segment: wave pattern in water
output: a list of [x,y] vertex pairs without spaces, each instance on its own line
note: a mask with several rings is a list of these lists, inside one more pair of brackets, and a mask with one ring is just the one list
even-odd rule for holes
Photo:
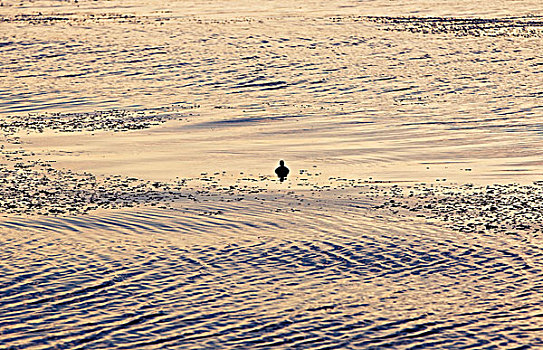
[[[408,219],[374,216],[367,209],[341,206],[327,212],[305,209],[294,217],[271,211],[265,206],[254,203],[229,207],[218,205],[213,209],[225,211],[219,215],[201,215],[212,207],[192,212],[169,210],[122,211],[97,217],[76,218],[5,219],[2,240],[0,291],[1,342],[15,348],[163,348],[167,347],[216,348],[433,348],[542,346],[540,335],[542,327],[539,293],[541,289],[541,250],[534,245],[528,250],[506,236],[490,241],[473,236],[462,236]],[[25,229],[14,229],[16,223],[25,225]]]
[[[220,160],[234,167],[265,173],[269,161],[287,155],[293,171],[323,164],[336,176],[345,176],[351,165],[359,178],[392,173],[405,166],[432,167],[437,164],[474,163],[501,157],[512,163],[502,170],[539,169],[541,128],[540,77],[542,70],[541,39],[536,35],[514,36],[507,25],[498,29],[505,37],[473,37],[495,33],[484,28],[458,38],[446,33],[467,29],[442,16],[469,14],[498,21],[497,16],[525,16],[534,5],[531,1],[505,1],[435,6],[435,1],[397,2],[365,1],[347,10],[335,2],[317,3],[318,11],[301,11],[281,1],[262,2],[259,12],[239,1],[217,14],[218,2],[180,2],[169,12],[164,2],[151,1],[115,9],[116,2],[62,3],[43,1],[1,6],[0,63],[0,114],[24,121],[26,112],[58,110],[80,112],[111,108],[151,110],[166,105],[188,110],[186,125],[120,136],[74,134],[76,141],[46,134],[42,145],[36,135],[5,144],[14,154],[37,151],[37,157],[61,159],[60,153],[75,151],[114,161],[115,172],[128,160],[130,176],[144,165],[158,177],[156,168],[186,176],[187,168],[198,173],[224,170]],[[195,202],[177,210],[143,209],[95,212],[88,216],[3,218],[0,223],[0,346],[15,349],[160,348],[516,348],[543,347],[541,309],[542,269],[540,233],[456,233],[420,220],[369,209],[370,204],[352,197],[296,200],[250,198],[250,188],[241,202]],[[368,15],[404,16],[410,14],[440,16],[441,31],[427,18],[388,17],[390,24],[356,20],[364,8]],[[147,16],[91,15],[87,12],[133,11]],[[434,175],[444,181],[445,166]],[[469,225],[469,213],[460,217]]]
[[[111,14],[113,19],[104,22],[102,15],[70,14],[65,21],[50,22],[50,15],[22,17],[28,22],[22,31],[18,22],[1,22],[5,29],[24,39],[18,40],[5,36],[0,50],[4,84],[11,89],[2,89],[1,115],[50,110],[80,111],[107,108],[149,108],[178,103],[197,103],[208,109],[227,104],[257,116],[298,114],[301,105],[312,105],[319,114],[330,116],[360,111],[381,118],[392,115],[429,115],[435,118],[460,114],[475,119],[497,107],[506,111],[527,105],[534,108],[533,99],[539,93],[540,53],[540,38],[507,40],[503,38],[452,38],[435,35],[418,36],[412,33],[384,33],[381,24],[346,16],[332,17],[308,13],[298,16],[249,17],[241,19],[232,16],[212,18],[165,16],[137,16],[127,23],[122,16]],[[401,25],[427,25],[440,31],[440,23],[468,21],[460,18],[443,18],[438,23],[430,18],[386,18],[381,21],[401,21]],[[494,23],[513,19],[492,18],[477,20]],[[282,105],[280,110],[260,101]],[[513,95],[517,101],[514,106],[508,103]],[[535,18],[527,17],[526,21],[535,22]]]

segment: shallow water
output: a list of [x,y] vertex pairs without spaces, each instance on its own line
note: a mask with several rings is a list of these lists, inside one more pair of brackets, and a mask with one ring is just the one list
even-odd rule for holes
[[[533,348],[542,347],[540,185],[520,188],[511,183],[530,184],[543,178],[542,141],[543,8],[538,1],[500,1],[481,3],[464,1],[264,2],[138,1],[4,2],[0,9],[0,37],[1,197],[4,214],[0,221],[0,347],[17,349],[76,348]],[[271,177],[278,160],[284,158],[292,173],[284,184]],[[408,195],[415,187],[423,193],[414,211]],[[493,190],[491,183],[502,183],[507,190]],[[465,183],[481,184],[466,191]]]
[[[60,348],[163,348],[167,347],[216,348],[287,348],[480,347],[514,348],[523,345],[541,346],[540,297],[541,280],[540,239],[522,244],[508,237],[487,237],[460,235],[412,220],[372,217],[371,211],[328,201],[326,210],[303,209],[296,214],[270,213],[269,206],[251,202],[234,206],[205,206],[224,212],[218,215],[198,215],[198,208],[182,211],[150,210],[109,213],[105,215],[66,219],[18,219],[4,225],[2,260],[2,337],[12,345],[24,348],[47,348],[54,345]],[[278,207],[290,207],[289,203],[279,203]]]

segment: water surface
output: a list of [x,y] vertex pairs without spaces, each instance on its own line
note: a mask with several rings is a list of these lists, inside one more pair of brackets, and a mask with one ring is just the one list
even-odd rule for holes
[[[543,173],[542,150],[542,8],[538,1],[498,1],[481,3],[466,1],[315,1],[299,3],[276,1],[253,3],[238,1],[114,1],[56,1],[4,2],[0,10],[0,116],[2,120],[0,254],[0,344],[12,349],[144,348],[368,348],[538,348],[542,347],[540,188]],[[277,182],[272,171],[282,158],[292,170],[286,183]]]

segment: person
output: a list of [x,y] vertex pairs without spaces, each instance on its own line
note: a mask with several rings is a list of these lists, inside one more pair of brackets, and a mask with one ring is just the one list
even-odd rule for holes
[[279,178],[281,182],[283,182],[287,176],[289,172],[289,169],[284,165],[284,161],[282,160],[280,160],[279,165],[280,166],[275,169],[275,172]]

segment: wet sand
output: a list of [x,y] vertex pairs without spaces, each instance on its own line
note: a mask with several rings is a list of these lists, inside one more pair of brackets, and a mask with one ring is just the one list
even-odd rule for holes
[[[466,2],[314,2],[298,7],[278,0],[250,6],[242,2],[215,3],[63,2],[4,3],[0,8],[0,197],[0,343],[9,349],[166,348],[538,348],[543,346],[540,296],[543,169],[541,142],[542,10],[538,2],[522,1],[476,5]],[[280,182],[273,172],[281,158],[291,170],[286,182]]]

